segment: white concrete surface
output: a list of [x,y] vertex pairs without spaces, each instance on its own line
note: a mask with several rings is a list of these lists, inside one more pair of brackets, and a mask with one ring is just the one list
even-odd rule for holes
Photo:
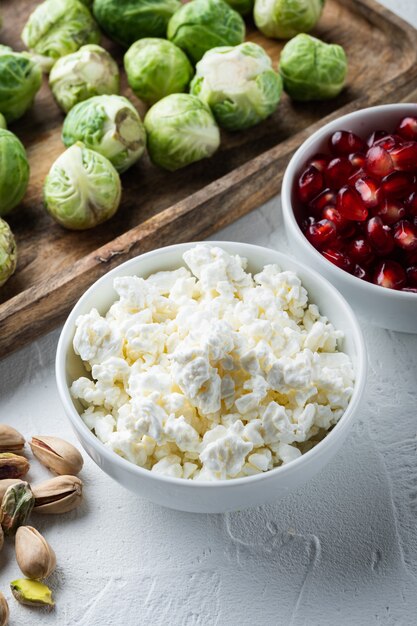
[[[57,553],[58,567],[51,580],[57,608],[49,614],[19,606],[10,595],[9,582],[20,576],[10,541],[0,555],[0,587],[11,604],[10,626],[39,626],[47,623],[62,626],[369,626],[373,624],[411,626],[417,624],[417,418],[417,336],[401,335],[364,325],[371,361],[367,403],[344,449],[322,474],[292,496],[259,509],[218,516],[191,515],[163,509],[131,495],[109,479],[88,458],[81,476],[85,483],[86,502],[81,511],[59,518],[33,517],[33,523],[43,532]],[[25,434],[56,434],[74,440],[57,396],[52,368],[58,332],[53,333],[0,363],[0,421],[13,424]],[[277,198],[218,234],[216,238],[246,241],[285,250],[279,202]],[[383,0],[385,4],[417,25],[417,2],[413,0]],[[38,480],[47,474],[34,464],[29,478]]]

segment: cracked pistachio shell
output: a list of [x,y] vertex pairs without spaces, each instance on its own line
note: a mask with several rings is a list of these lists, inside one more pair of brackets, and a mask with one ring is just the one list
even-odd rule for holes
[[15,546],[16,560],[23,574],[30,579],[38,580],[47,578],[54,570],[56,566],[56,558],[55,553],[43,536],[34,528],[30,526],[21,526],[16,533]]
[[53,607],[55,603],[52,598],[52,592],[46,585],[38,581],[21,578],[10,583],[12,593],[18,602],[25,605],[37,607],[45,607],[43,606]]
[[5,534],[10,535],[14,534],[19,526],[25,525],[32,511],[35,500],[29,483],[22,482],[9,487],[4,495],[0,510],[1,525]]
[[34,512],[43,514],[62,514],[72,511],[80,505],[82,501],[82,481],[77,477],[69,475],[56,477],[33,486],[33,491],[35,498],[35,505]]
[[0,480],[0,505],[7,490],[11,485],[15,485],[24,482],[20,479],[2,479],[4,480]]
[[0,551],[1,551],[4,545],[4,532],[2,527],[0,524]]
[[12,427],[5,424],[0,424],[0,452],[15,452],[23,449],[25,442],[24,438],[17,430]]
[[60,438],[51,436],[33,436],[30,446],[35,457],[46,467],[53,472],[59,475],[76,475],[81,471],[83,464],[83,459],[79,451],[70,443]]
[[7,626],[9,618],[9,609],[7,601],[3,594],[0,591],[0,626]]
[[25,457],[12,453],[8,452],[2,452],[0,455],[0,479],[8,479],[12,478],[17,479],[22,478],[26,475],[30,468],[30,465],[28,461]]

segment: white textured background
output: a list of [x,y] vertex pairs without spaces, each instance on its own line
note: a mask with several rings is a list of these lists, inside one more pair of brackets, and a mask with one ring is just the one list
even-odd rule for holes
[[[417,336],[397,334],[363,324],[370,357],[368,401],[343,450],[321,474],[302,489],[275,504],[244,512],[211,516],[187,514],[160,508],[130,494],[109,479],[88,458],[81,476],[85,483],[86,503],[80,511],[59,518],[33,517],[32,522],[43,532],[57,553],[58,568],[51,580],[58,606],[50,614],[18,606],[9,592],[9,582],[20,576],[11,544],[0,554],[0,588],[10,601],[11,626],[39,626],[44,623],[65,626],[326,626],[417,625]],[[25,434],[58,434],[74,440],[57,396],[54,379],[53,363],[58,332],[53,333],[0,363],[0,421],[13,424]],[[218,239],[244,241],[286,250],[278,197],[217,235]],[[384,0],[384,4],[417,25],[417,0]],[[47,474],[34,465],[29,478],[38,480]]]

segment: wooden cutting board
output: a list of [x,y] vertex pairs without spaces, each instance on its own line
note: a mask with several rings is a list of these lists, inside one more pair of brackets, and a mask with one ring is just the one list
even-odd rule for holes
[[[92,231],[70,232],[55,224],[42,207],[42,185],[50,166],[64,148],[60,138],[63,116],[50,93],[46,78],[32,109],[10,127],[26,145],[31,167],[30,185],[22,205],[7,218],[17,238],[19,257],[17,272],[0,291],[0,358],[61,323],[72,306],[90,284],[110,269],[128,259],[151,249],[173,243],[203,239],[261,204],[279,192],[283,173],[294,150],[316,129],[331,119],[365,106],[404,100],[417,86],[417,31],[373,0],[327,0],[323,15],[313,34],[326,41],[344,45],[349,61],[348,86],[337,99],[325,103],[293,104],[285,94],[276,113],[262,124],[243,132],[222,134],[222,147],[215,156],[174,173],[165,172],[152,165],[146,155],[122,177],[123,195],[121,207],[113,219]],[[1,7],[4,26],[0,33],[0,42],[23,50],[20,34],[29,15],[38,3],[33,0],[2,0]],[[247,38],[262,45],[277,64],[283,43],[265,39],[248,20]],[[103,43],[122,66],[123,49],[103,38]],[[147,109],[134,97],[123,78],[123,93],[133,101],[142,115]]]

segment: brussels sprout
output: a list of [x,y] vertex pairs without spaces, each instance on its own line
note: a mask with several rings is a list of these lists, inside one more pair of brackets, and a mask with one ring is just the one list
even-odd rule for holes
[[93,7],[94,15],[102,28],[112,39],[127,47],[139,39],[146,37],[165,37],[168,21],[181,4],[180,0],[94,0]]
[[219,47],[206,52],[202,59],[196,66],[196,74],[191,84],[190,92],[198,97],[210,107],[219,125],[231,131],[248,128],[262,121],[276,110],[282,91],[282,81],[279,75],[272,69],[272,63],[270,58],[260,46],[254,43],[247,42],[235,47]]
[[182,92],[186,91],[194,72],[189,60],[182,50],[167,40],[156,38],[144,38],[134,43],[127,52],[124,58],[124,63],[129,84],[136,95],[145,102],[152,104],[169,94]]
[[7,129],[7,123],[5,118],[0,112],[0,129]]
[[29,178],[29,165],[24,147],[17,137],[11,132],[4,129],[0,129],[0,216],[4,216],[20,203],[26,191]]
[[0,111],[9,123],[21,117],[32,104],[36,94],[40,87],[42,82],[42,75],[40,67],[29,56],[22,53],[15,52],[9,47],[0,45]]
[[17,263],[17,251],[15,239],[11,230],[7,223],[4,220],[0,218],[0,287],[4,285],[5,283],[15,271]]
[[217,150],[220,144],[220,133],[215,121],[208,107],[195,96],[187,94],[173,94],[164,98],[151,107],[144,120],[148,143],[148,149],[152,162],[168,170],[173,171],[194,162],[210,156]]
[[121,184],[119,175],[109,160],[98,153],[88,149],[81,143],[77,142],[63,153],[53,164],[44,184],[44,200],[47,211],[58,223],[67,228],[75,230],[82,230],[91,228],[111,218],[116,212],[119,206],[121,195]]
[[62,137],[64,143],[67,148],[80,140],[87,148],[98,152],[110,160],[116,169],[121,173],[126,170],[141,157],[145,149],[146,141],[146,133],[138,112],[129,100],[124,97],[115,95],[104,95],[91,98],[75,106],[66,117],[63,128]]
[[232,8],[240,14],[244,16],[249,15],[253,9],[254,5],[254,0],[225,0]]
[[51,64],[60,57],[73,53],[82,46],[89,43],[98,43],[100,39],[100,32],[88,8],[78,0],[45,0],[33,11],[22,32],[22,39],[31,52],[51,60]]
[[347,70],[347,61],[345,51],[340,45],[332,44],[327,44],[307,34],[300,34],[285,45],[281,53],[279,70],[283,80],[285,90],[293,100],[303,101],[331,99],[339,94],[344,86]]
[[255,0],[254,13],[254,18],[257,28],[264,34],[269,37],[280,39],[289,39],[295,36],[299,33],[308,32],[313,28],[319,19],[324,6],[325,0]]
[[207,50],[217,46],[237,45],[243,42],[245,34],[245,25],[241,16],[222,0],[193,0],[180,8],[169,21],[167,33],[167,38],[184,50],[190,59],[195,63],[199,61]]
[[53,94],[60,107],[67,113],[75,105],[93,96],[105,94],[118,94],[120,89],[120,78],[117,64],[106,50],[97,45],[91,44],[82,47],[77,51],[58,60],[52,69],[49,78],[49,83]]

